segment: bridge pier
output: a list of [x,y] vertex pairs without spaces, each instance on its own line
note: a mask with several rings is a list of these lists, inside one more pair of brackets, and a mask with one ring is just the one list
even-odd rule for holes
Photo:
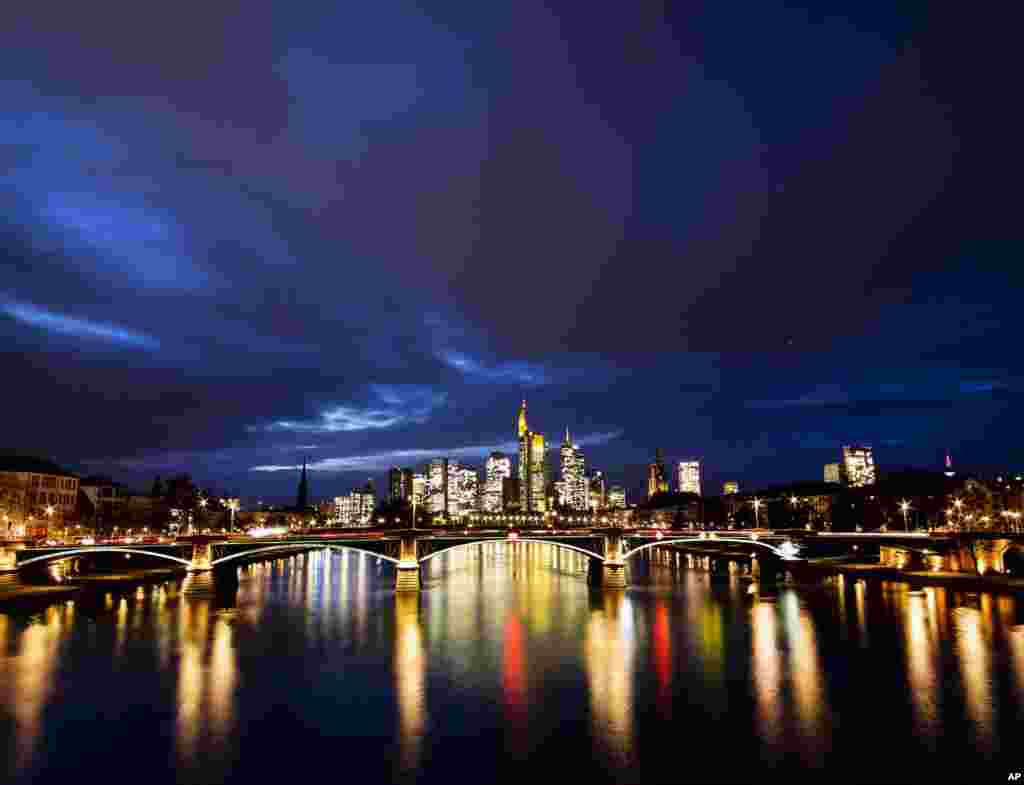
[[186,576],[182,588],[182,594],[192,599],[215,599],[217,595],[215,577],[215,572],[211,569],[205,570],[190,570]]
[[187,570],[190,572],[200,572],[212,570],[212,545],[208,542],[194,542],[192,548],[191,563]]
[[625,551],[622,533],[618,531],[607,531],[604,536],[605,554],[605,560],[602,566],[602,587],[609,589],[625,589],[627,585],[625,577]]
[[396,571],[396,583],[395,588],[397,592],[417,592],[421,590],[420,571],[416,536],[411,533],[403,533],[400,540],[399,561]]

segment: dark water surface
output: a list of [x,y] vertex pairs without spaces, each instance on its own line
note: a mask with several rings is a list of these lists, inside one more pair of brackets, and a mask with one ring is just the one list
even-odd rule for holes
[[395,596],[393,569],[373,557],[352,553],[315,553],[241,568],[233,603],[185,599],[179,581],[65,602],[31,616],[0,613],[0,782],[202,783],[283,781],[376,782],[661,782],[1006,782],[1009,772],[1024,769],[1024,627],[1016,599],[848,580],[817,588],[781,588],[774,599],[757,599],[745,577],[712,576],[673,553],[658,553],[630,567],[631,589],[616,593],[588,587],[586,557],[545,544],[495,544],[453,551],[427,563],[421,596]]

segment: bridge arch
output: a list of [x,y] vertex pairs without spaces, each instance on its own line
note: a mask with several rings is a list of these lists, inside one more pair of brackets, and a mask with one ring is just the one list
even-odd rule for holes
[[227,555],[211,562],[211,567],[215,567],[232,560],[247,557],[255,554],[284,553],[299,551],[325,550],[339,550],[357,552],[383,559],[397,564],[399,560],[393,557],[365,549],[352,546],[321,542],[314,542],[310,543],[289,543],[241,551]]
[[605,557],[595,552],[579,547],[556,541],[536,538],[518,538],[514,539],[500,538],[491,538],[459,543],[439,550],[418,559],[420,565],[439,555],[456,549],[477,546],[490,543],[539,543],[570,550],[583,554],[594,560],[601,562],[605,562]]
[[34,563],[38,564],[61,561],[79,555],[104,552],[117,553],[130,553],[164,559],[179,563],[189,568],[192,563],[185,559],[164,553],[116,547],[100,547],[90,546],[88,547],[50,553],[24,560],[15,565],[16,571]]
[[630,558],[642,551],[659,546],[673,544],[701,543],[705,544],[722,542],[735,543],[750,546],[756,546],[769,551],[779,558],[785,561],[800,561],[801,559],[795,556],[793,551],[785,550],[759,540],[725,537],[717,537],[710,539],[695,537],[657,540],[642,545],[626,552],[623,556],[623,561]]

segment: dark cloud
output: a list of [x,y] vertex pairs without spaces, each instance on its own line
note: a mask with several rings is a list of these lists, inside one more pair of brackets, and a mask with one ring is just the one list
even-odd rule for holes
[[289,472],[250,472],[252,465],[293,466],[303,449],[341,469],[319,474],[315,494],[339,491],[392,458],[506,444],[520,398],[529,397],[532,422],[547,433],[623,434],[588,445],[588,462],[638,491],[652,449],[706,459],[709,477],[758,482],[812,476],[843,440],[874,441],[882,464],[930,461],[939,442],[979,465],[1013,460],[1020,367],[1015,319],[1021,281],[1013,190],[1013,131],[1001,116],[1012,91],[997,30],[937,6],[626,4],[606,8],[526,2],[490,4],[178,3],[171,7],[45,0],[0,11],[0,358],[12,417],[4,439],[14,447],[115,470],[136,483],[180,467],[252,495],[291,495]]

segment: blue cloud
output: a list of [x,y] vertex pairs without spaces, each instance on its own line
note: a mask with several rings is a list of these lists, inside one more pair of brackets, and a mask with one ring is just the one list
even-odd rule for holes
[[528,386],[539,386],[550,383],[552,379],[551,372],[539,365],[522,362],[507,362],[488,365],[464,353],[455,351],[444,351],[439,354],[440,359],[447,365],[461,372],[470,380],[494,383],[507,383]]
[[101,340],[107,342],[154,350],[159,348],[160,344],[156,338],[115,325],[100,323],[72,317],[28,304],[11,302],[2,306],[3,312],[22,323],[51,332],[80,338]]
[[[384,471],[395,465],[416,465],[441,456],[451,459],[481,460],[492,452],[517,453],[518,447],[517,442],[503,442],[490,444],[429,449],[417,448],[392,450],[369,454],[326,458],[306,465],[308,470],[325,473],[365,472]],[[575,442],[581,446],[590,446],[604,444],[619,438],[622,434],[621,430],[584,435]],[[285,472],[294,471],[299,467],[295,465],[283,465],[270,464],[251,467],[250,471],[261,472]]]
[[316,420],[278,420],[263,425],[250,427],[250,430],[302,433],[338,433],[395,428],[406,425],[422,423],[447,400],[446,393],[416,385],[369,385],[370,400],[364,404],[355,403],[337,404],[324,408]]

